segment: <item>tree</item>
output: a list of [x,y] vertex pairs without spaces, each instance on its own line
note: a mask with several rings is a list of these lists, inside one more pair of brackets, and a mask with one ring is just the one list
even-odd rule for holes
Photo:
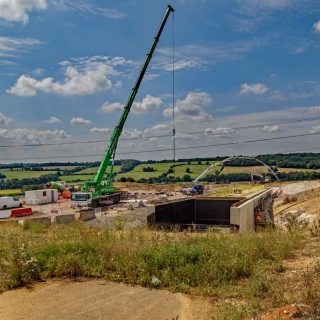
[[185,172],[187,173],[191,173],[191,172],[189,167],[187,167]]
[[183,176],[182,180],[185,182],[191,182],[192,180],[191,176],[186,174],[186,175]]

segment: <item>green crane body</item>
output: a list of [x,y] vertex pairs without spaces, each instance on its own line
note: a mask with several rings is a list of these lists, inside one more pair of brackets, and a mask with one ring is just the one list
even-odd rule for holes
[[[175,11],[172,6],[168,5],[157,34],[154,38],[153,42],[144,62],[134,86],[130,94],[126,104],[123,109],[117,125],[113,131],[111,136],[109,140],[108,146],[104,154],[103,159],[99,167],[95,177],[93,181],[89,181],[85,182],[82,186],[82,191],[87,192],[92,191],[92,198],[95,199],[105,195],[115,193],[117,192],[116,188],[112,185],[113,161],[115,157],[116,150],[119,138],[120,138],[123,128],[142,81],[145,73],[150,62],[164,27],[171,12]],[[107,182],[103,182],[103,177],[106,171],[111,163],[111,168],[109,176]]]

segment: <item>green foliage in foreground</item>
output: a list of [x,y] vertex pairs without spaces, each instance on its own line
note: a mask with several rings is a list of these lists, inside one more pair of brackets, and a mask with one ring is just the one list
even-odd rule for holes
[[[302,239],[299,235],[272,231],[256,234],[252,233],[244,234],[219,234],[212,232],[201,234],[186,232],[161,232],[145,230],[133,230],[124,232],[93,229],[81,223],[77,223],[70,225],[58,225],[47,227],[34,224],[28,224],[23,227],[19,226],[0,226],[0,290],[4,291],[11,288],[27,285],[33,282],[50,277],[65,277],[74,278],[79,276],[104,278],[109,280],[151,287],[168,288],[174,291],[187,292],[191,291],[209,295],[213,295],[216,290],[222,287],[234,285],[241,280],[251,280],[255,283],[257,270],[266,270],[275,271],[280,270],[283,259],[290,257],[296,249],[301,248]],[[256,290],[266,290],[258,284]]]

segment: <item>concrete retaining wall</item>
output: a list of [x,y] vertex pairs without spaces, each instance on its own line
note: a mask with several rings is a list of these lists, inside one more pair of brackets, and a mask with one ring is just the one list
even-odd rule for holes
[[265,205],[266,200],[271,198],[271,189],[268,189],[245,201],[241,203],[234,204],[230,209],[230,224],[239,227],[240,232],[247,231],[255,231],[255,218],[254,214],[255,210],[259,205],[263,210]]
[[244,198],[233,198],[235,197],[221,198],[195,197],[197,198],[190,198],[166,203],[147,207],[147,220],[149,225],[167,227],[178,226],[183,228],[194,224],[198,225],[217,226],[230,226],[230,206]]

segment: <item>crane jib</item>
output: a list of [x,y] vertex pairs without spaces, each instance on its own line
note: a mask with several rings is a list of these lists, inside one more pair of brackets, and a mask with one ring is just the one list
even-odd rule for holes
[[[108,186],[102,185],[103,177],[107,169],[110,165],[111,160],[115,155],[116,150],[119,138],[120,138],[123,128],[139,88],[152,57],[168,18],[171,12],[174,12],[174,8],[170,5],[168,5],[157,33],[153,40],[152,44],[149,51],[146,56],[145,60],[142,66],[133,88],[129,96],[126,104],[123,109],[117,125],[114,129],[109,140],[108,146],[104,154],[103,159],[98,169],[93,182],[86,182],[82,187],[82,191],[89,191],[89,189],[94,188],[95,192],[102,193],[102,189],[106,187],[111,187],[112,181],[112,175],[108,182]],[[113,163],[112,162],[111,171],[112,172]]]

